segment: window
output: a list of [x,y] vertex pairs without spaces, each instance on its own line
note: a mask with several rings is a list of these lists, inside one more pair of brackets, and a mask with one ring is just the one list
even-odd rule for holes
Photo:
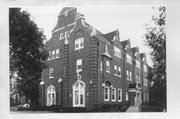
[[132,80],[132,74],[133,73],[129,72],[129,80],[133,81]]
[[147,86],[147,78],[144,78],[144,85]]
[[129,71],[127,69],[126,74],[127,80],[129,80]]
[[110,62],[108,61],[106,61],[106,72],[109,72],[110,74]]
[[60,33],[60,40],[64,39],[65,35],[64,33]]
[[51,60],[51,52],[49,51],[48,61]]
[[82,71],[82,59],[78,59],[77,61],[76,59],[76,71],[78,72]]
[[120,58],[121,58],[121,50],[118,48],[114,46],[114,55]]
[[56,58],[59,58],[59,49],[56,49]]
[[122,100],[122,89],[118,89],[118,102],[121,102]]
[[126,54],[127,60],[128,63],[132,64],[132,59],[130,55]]
[[111,93],[111,99],[112,101],[116,101],[116,88],[112,88]]
[[140,69],[140,63],[137,59],[136,62],[136,67]]
[[121,76],[121,67],[118,67],[118,76],[122,77]]
[[82,37],[75,40],[75,50],[81,49],[84,48],[84,38]]
[[102,71],[102,62],[100,62],[100,71]]
[[55,87],[51,85],[47,88],[47,106],[56,105],[56,94]]
[[147,67],[148,66],[144,65],[144,72],[147,72]]
[[65,37],[66,39],[69,33],[69,31],[66,31],[65,33]]
[[117,67],[118,66],[114,65],[114,75],[118,76],[117,75]]
[[128,96],[128,92],[126,92],[126,101],[128,101],[129,97]]
[[54,78],[54,70],[55,69],[51,68],[49,70],[49,79]]
[[109,101],[109,90],[110,88],[106,86],[104,88],[104,101]]
[[73,106],[76,107],[85,107],[85,86],[84,82],[80,81],[77,81],[73,86]]
[[55,59],[55,50],[53,50],[52,53],[52,60]]

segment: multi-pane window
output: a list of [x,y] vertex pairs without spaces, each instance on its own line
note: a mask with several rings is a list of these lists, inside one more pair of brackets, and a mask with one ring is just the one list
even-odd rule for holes
[[110,72],[110,62],[108,61],[106,61],[106,72]]
[[52,53],[52,60],[55,59],[55,50],[53,50]]
[[128,92],[126,92],[126,101],[130,100],[129,99]]
[[129,72],[129,79],[132,80],[132,74],[133,73]]
[[121,58],[121,50],[118,48],[114,46],[114,55],[120,58]]
[[132,64],[132,59],[130,55],[126,54],[127,60],[128,63]]
[[76,59],[76,71],[78,72],[82,71],[82,59],[78,59],[77,61]]
[[54,71],[53,67],[49,69],[49,79],[54,78]]
[[84,38],[82,37],[75,40],[75,50],[81,49],[84,48]]
[[59,49],[56,49],[56,58],[59,58]]
[[122,77],[121,76],[121,67],[118,67],[118,76]]
[[122,89],[118,89],[118,102],[121,102],[122,100]]
[[127,80],[129,80],[129,71],[127,69],[126,74]]
[[64,33],[60,33],[60,40],[64,39],[65,35]]
[[147,72],[147,67],[148,66],[144,65],[144,72]]
[[104,88],[104,101],[109,101],[109,95],[110,93],[109,92],[110,88],[106,86]]
[[100,62],[100,71],[102,71],[102,62]]
[[117,75],[117,65],[114,65],[114,75]]
[[47,106],[55,105],[56,103],[56,92],[55,87],[51,85],[51,87],[50,85],[47,89]]
[[144,85],[147,86],[147,78],[144,78]]
[[112,88],[111,93],[111,99],[112,101],[116,101],[116,88]]
[[137,59],[136,62],[136,67],[140,69],[140,63]]
[[49,51],[48,61],[51,60],[51,52]]

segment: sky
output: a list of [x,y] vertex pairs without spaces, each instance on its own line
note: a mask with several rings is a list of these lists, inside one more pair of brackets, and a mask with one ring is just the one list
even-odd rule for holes
[[[147,56],[147,60],[149,65],[152,66],[152,62],[150,58],[150,49],[145,44],[144,33],[145,35],[145,24],[147,23],[151,23],[151,19],[153,14],[154,14],[154,11],[151,6],[108,6],[104,7],[104,6],[95,7],[90,7],[88,6],[84,7],[76,6],[77,10],[81,13],[84,14],[86,22],[88,23],[103,33],[106,33],[111,32],[117,29],[119,30],[120,36],[120,41],[130,39],[131,43],[131,47],[139,47],[140,53],[145,52]],[[50,39],[52,34],[51,33],[52,29],[56,26],[57,22],[57,17],[63,7],[62,6],[58,7],[50,6],[43,7],[39,6],[40,7],[25,7],[22,9],[28,11],[31,15],[31,19],[37,24],[39,28],[43,28],[47,39],[48,40]]]

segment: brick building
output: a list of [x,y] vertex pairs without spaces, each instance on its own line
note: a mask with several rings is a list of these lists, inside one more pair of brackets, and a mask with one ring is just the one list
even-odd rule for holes
[[105,103],[110,104],[123,104],[129,102],[133,105],[139,105],[143,102],[148,102],[148,92],[149,84],[147,80],[147,68],[148,68],[145,54],[139,54],[139,48],[131,48],[130,40],[120,41],[119,34],[118,30],[105,34],[102,33],[87,23],[85,21],[84,15],[78,12],[76,8],[68,7],[63,8],[58,16],[58,21],[56,26],[52,31],[52,36],[50,40],[46,43],[49,53],[49,57],[47,62],[48,66],[42,73],[42,80],[40,84],[40,101],[42,105],[61,105],[64,107],[85,107],[90,108],[97,104]]

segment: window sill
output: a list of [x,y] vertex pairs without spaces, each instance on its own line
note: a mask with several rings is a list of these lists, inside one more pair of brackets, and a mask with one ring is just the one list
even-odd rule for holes
[[122,102],[122,100],[118,100],[118,102]]
[[111,100],[112,102],[116,102],[116,100]]
[[110,100],[108,99],[104,99],[105,102],[106,100],[106,102]]
[[109,73],[111,72],[106,70],[107,73]]
[[73,49],[75,50],[79,50],[84,48],[85,47],[82,47],[78,48]]

